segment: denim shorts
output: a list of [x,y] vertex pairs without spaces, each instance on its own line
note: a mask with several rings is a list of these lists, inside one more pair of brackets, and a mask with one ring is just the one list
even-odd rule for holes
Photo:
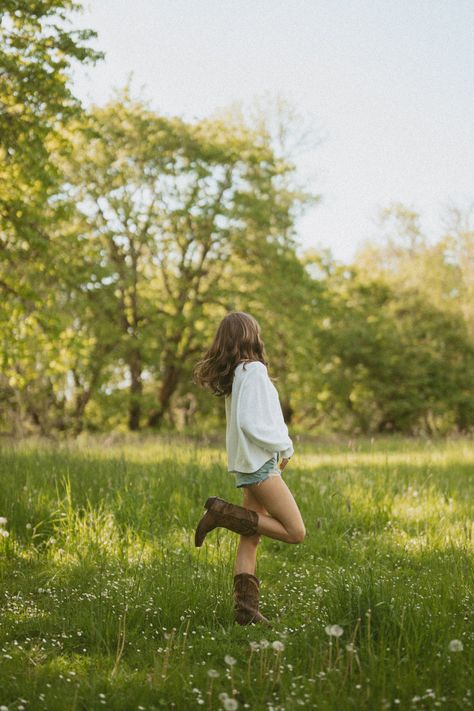
[[275,453],[272,458],[266,462],[255,472],[249,473],[235,472],[236,486],[238,488],[252,484],[257,483],[259,484],[270,476],[281,476],[281,469],[278,467],[279,453]]

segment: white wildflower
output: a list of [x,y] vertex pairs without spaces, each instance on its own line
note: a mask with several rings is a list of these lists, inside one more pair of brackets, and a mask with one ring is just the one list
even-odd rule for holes
[[258,651],[260,648],[260,647],[259,643],[254,641],[250,641],[249,646],[250,644],[251,651],[254,652]]
[[452,652],[459,652],[463,651],[463,645],[462,641],[457,639],[454,639],[449,642],[449,651]]
[[227,665],[232,666],[236,664],[236,659],[234,658],[230,655],[225,655],[224,660]]
[[281,641],[277,640],[275,640],[272,644],[272,648],[277,652],[282,652],[284,649],[284,645]]
[[268,648],[269,644],[269,641],[265,639],[261,639],[263,640],[260,640],[260,647],[261,649],[265,649]]
[[238,707],[238,701],[230,697],[228,697],[222,701],[223,707],[225,711],[235,711]]
[[0,535],[5,538],[9,537],[9,532],[7,530],[1,529],[0,530]]
[[[0,526],[5,526],[7,523],[7,518],[0,516]],[[3,706],[4,707],[0,707],[0,711],[3,709],[7,709],[7,707]]]
[[219,673],[217,670],[213,669],[209,669],[207,673],[210,678],[215,678],[219,677]]
[[356,648],[354,644],[353,643],[349,643],[345,645],[346,650],[351,653],[355,653],[356,652]]

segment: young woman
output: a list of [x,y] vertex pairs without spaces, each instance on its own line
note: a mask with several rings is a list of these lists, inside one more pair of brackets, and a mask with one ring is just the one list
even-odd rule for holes
[[233,311],[222,319],[209,350],[194,367],[194,382],[210,390],[217,396],[225,396],[226,426],[226,442],[228,471],[234,473],[236,487],[243,490],[243,506],[235,505],[217,497],[209,497],[204,505],[206,512],[199,521],[195,534],[195,545],[200,548],[207,533],[217,527],[224,527],[241,535],[234,568],[234,618],[241,625],[259,622],[271,624],[259,611],[259,579],[255,576],[257,547],[261,535],[295,544],[305,539],[305,526],[299,509],[291,492],[280,474],[294,453],[293,444],[283,417],[278,393],[268,374],[266,353],[258,322],[247,312]]

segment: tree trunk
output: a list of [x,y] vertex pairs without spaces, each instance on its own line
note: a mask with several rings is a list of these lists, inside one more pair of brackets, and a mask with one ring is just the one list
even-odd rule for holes
[[130,384],[129,417],[128,426],[130,431],[139,431],[140,425],[142,398],[142,364],[141,353],[137,348],[131,351],[129,360]]
[[291,405],[289,399],[284,399],[282,403],[281,402],[282,410],[285,422],[288,426],[291,423],[293,414],[294,414],[294,410]]
[[165,371],[158,398],[159,404],[158,408],[150,412],[148,419],[148,426],[152,428],[159,428],[163,419],[164,415],[168,408],[172,397],[179,383],[180,371],[174,364],[170,364],[165,367]]

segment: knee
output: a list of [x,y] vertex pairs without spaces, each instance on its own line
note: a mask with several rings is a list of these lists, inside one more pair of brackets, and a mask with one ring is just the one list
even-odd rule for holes
[[294,529],[290,529],[288,532],[290,540],[288,541],[291,543],[298,544],[304,541],[306,534],[306,530],[304,524],[302,524]]

